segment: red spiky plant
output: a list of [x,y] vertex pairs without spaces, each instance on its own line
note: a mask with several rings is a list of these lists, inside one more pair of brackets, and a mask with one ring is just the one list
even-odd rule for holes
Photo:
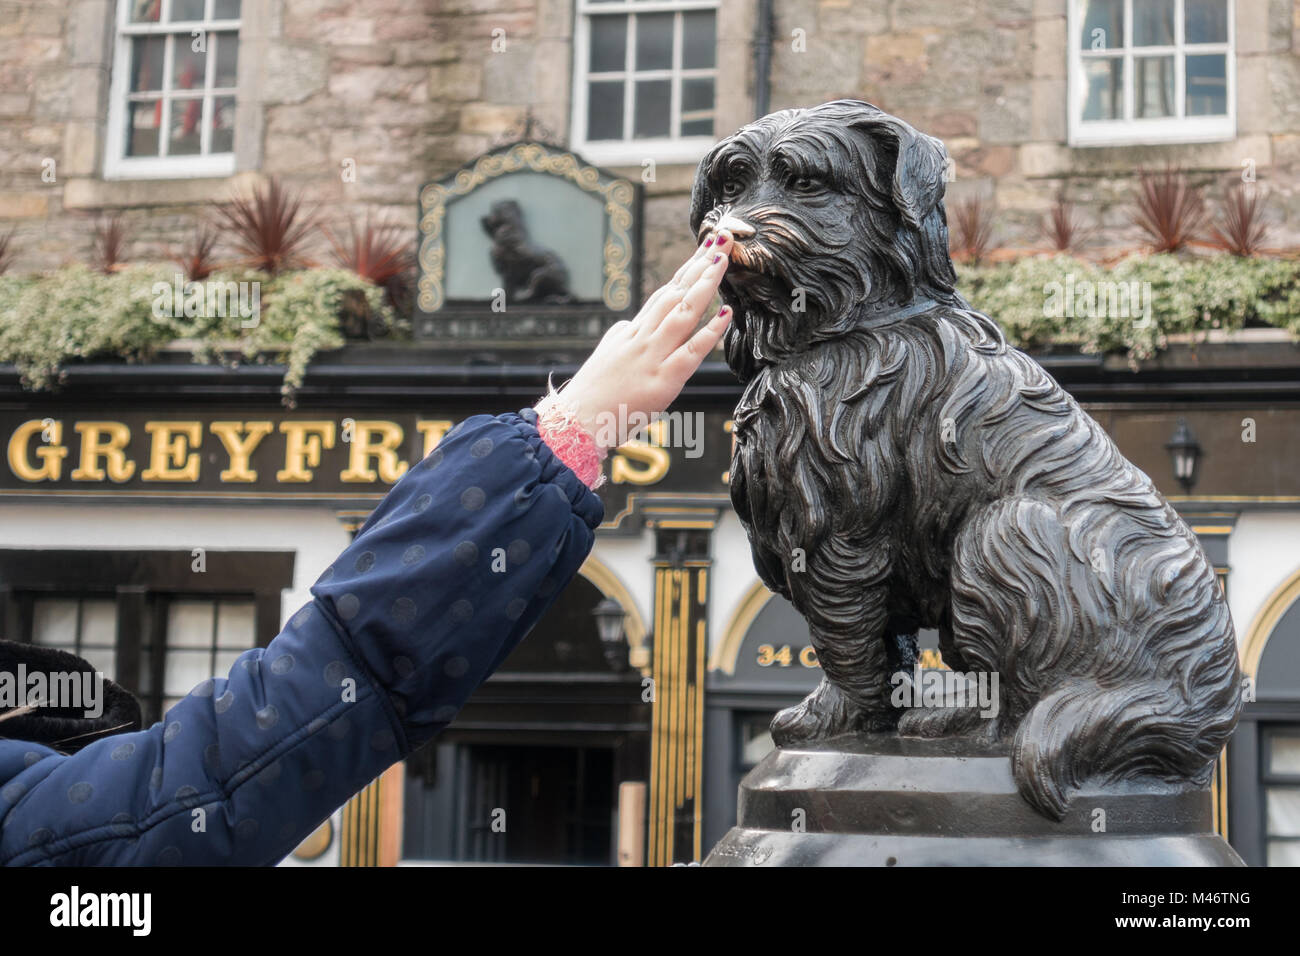
[[16,256],[17,251],[13,241],[13,239],[17,228],[11,228],[7,233],[0,235],[0,275],[3,275],[11,267]]
[[1185,173],[1172,167],[1168,167],[1161,173],[1141,172],[1133,222],[1145,233],[1155,253],[1174,252],[1183,249],[1195,239],[1205,220],[1206,210],[1202,191],[1188,183]]
[[950,233],[950,253],[955,260],[979,264],[992,249],[994,210],[992,203],[980,198],[972,198],[956,205],[951,213],[952,223]]
[[383,218],[373,221],[368,212],[359,229],[355,221],[348,221],[346,235],[340,237],[327,228],[323,230],[331,246],[334,260],[341,266],[385,289],[390,303],[400,311],[404,311],[405,300],[410,288],[411,276],[415,263],[410,232],[396,223]]
[[1268,227],[1263,220],[1263,210],[1259,191],[1245,183],[1238,183],[1221,206],[1219,219],[1212,225],[1211,232],[1215,245],[1236,256],[1245,257],[1258,256],[1263,250]]
[[97,269],[105,273],[112,273],[120,270],[124,264],[126,247],[130,237],[121,213],[117,213],[97,222],[93,234],[92,262]]
[[263,186],[256,188],[249,197],[233,196],[226,205],[217,205],[215,210],[220,226],[229,232],[235,245],[243,254],[243,263],[272,275],[311,264],[307,254],[312,235],[319,224],[319,215],[315,207],[305,205],[301,196],[286,189],[276,177]]
[[172,249],[170,256],[171,260],[179,265],[187,279],[193,281],[202,281],[208,278],[218,266],[214,253],[219,236],[215,228],[209,222],[200,222],[186,241],[181,245]]
[[1076,206],[1060,195],[1049,213],[1044,216],[1040,229],[1042,235],[1051,249],[1060,252],[1079,252],[1095,233],[1095,228],[1085,226],[1077,213]]

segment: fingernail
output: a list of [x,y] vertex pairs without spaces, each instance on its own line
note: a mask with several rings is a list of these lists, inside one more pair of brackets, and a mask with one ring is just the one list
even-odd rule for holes
[[712,262],[716,263],[723,257],[719,254],[713,256]]
[[715,240],[711,237],[706,241],[705,246],[706,248],[712,245],[714,241]]
[[726,236],[720,236],[718,239],[718,246],[721,247],[726,244],[727,240]]
[[723,316],[727,315],[730,311],[729,306],[723,306],[719,311],[718,315]]

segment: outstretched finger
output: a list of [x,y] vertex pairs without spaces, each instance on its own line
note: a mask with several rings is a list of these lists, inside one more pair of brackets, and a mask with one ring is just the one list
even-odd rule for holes
[[654,334],[660,340],[664,353],[670,353],[682,344],[695,329],[700,319],[706,312],[715,295],[729,264],[726,254],[716,253],[698,274],[677,305],[667,312]]
[[724,305],[714,317],[694,334],[691,338],[674,351],[663,364],[664,372],[683,384],[695,372],[706,357],[717,345],[733,317],[732,308]]
[[[701,299],[699,289],[701,282],[707,282],[715,291],[729,262],[727,243],[731,242],[729,233],[722,232],[712,248],[687,263],[683,268],[679,281],[660,290],[663,294],[654,296],[638,318],[637,336],[643,338],[656,333],[667,316],[682,313],[683,304],[689,295],[693,297],[688,307],[694,310],[689,324],[692,329],[712,299],[712,290]],[[679,339],[671,343],[671,347],[676,347],[688,330],[682,330]]]

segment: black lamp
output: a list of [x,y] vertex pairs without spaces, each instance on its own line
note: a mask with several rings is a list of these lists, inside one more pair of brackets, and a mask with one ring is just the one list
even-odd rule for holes
[[591,613],[595,620],[598,633],[607,661],[616,670],[621,671],[626,669],[628,665],[624,633],[625,611],[619,602],[607,597],[596,604]]
[[1165,446],[1171,457],[1175,476],[1186,492],[1190,493],[1196,481],[1196,469],[1202,450],[1185,419],[1180,418],[1172,438]]

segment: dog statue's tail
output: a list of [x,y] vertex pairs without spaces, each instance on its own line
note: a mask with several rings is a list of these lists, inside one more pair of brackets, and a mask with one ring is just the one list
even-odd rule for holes
[[1034,498],[1003,499],[973,520],[955,546],[954,612],[966,659],[1014,678],[1003,702],[1015,709],[1017,692],[1027,707],[1014,725],[1012,768],[1020,793],[1046,817],[1062,819],[1074,794],[1083,787],[1105,788],[1143,780],[1174,787],[1205,787],[1241,708],[1240,668],[1230,614],[1211,567],[1195,537],[1153,491],[1130,502],[1124,511],[1091,507],[1069,520],[1056,508]]
[[1041,813],[1058,820],[1064,817],[1075,791],[1086,781],[1101,786],[1136,777],[1204,788],[1209,783],[1215,760],[1234,728],[1241,704],[1240,678],[1234,649],[1229,657],[1204,644],[1194,665],[1195,677],[1171,675],[1165,679],[1146,679],[1102,687],[1094,677],[1072,679],[1037,702],[1022,719],[1013,740],[1012,768],[1019,791]]

